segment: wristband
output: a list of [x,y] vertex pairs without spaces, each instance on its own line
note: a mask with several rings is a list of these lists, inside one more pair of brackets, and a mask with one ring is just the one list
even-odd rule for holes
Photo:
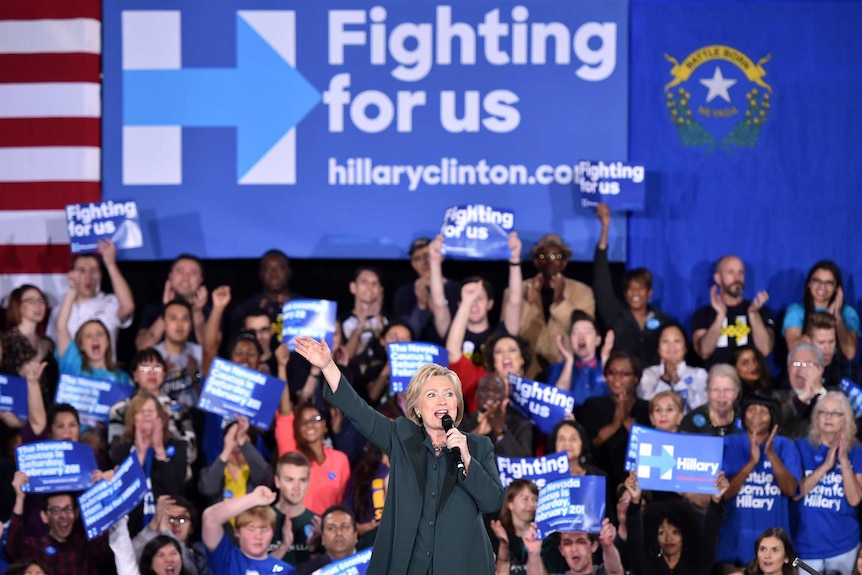
[[515,262],[509,261],[509,265],[512,267],[519,266],[521,265],[521,262],[519,261]]

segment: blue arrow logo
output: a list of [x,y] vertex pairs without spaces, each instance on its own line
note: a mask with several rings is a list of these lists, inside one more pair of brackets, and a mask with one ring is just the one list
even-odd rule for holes
[[659,468],[659,476],[663,479],[670,478],[670,472],[674,469],[676,462],[671,449],[667,446],[662,446],[658,455],[641,455],[639,459],[639,464]]
[[123,122],[129,126],[235,127],[237,131],[237,180],[242,180],[320,101],[321,95],[248,21],[253,11],[236,14],[237,38],[237,64],[235,68],[211,68],[164,70],[128,70],[123,72]]

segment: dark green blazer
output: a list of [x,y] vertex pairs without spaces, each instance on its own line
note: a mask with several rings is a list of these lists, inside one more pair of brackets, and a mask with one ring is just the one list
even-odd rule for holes
[[[403,416],[392,421],[369,406],[356,393],[343,376],[334,394],[328,384],[324,386],[324,396],[329,403],[339,408],[366,438],[390,457],[390,478],[383,514],[375,541],[373,553],[367,573],[375,575],[404,575],[407,571],[418,528],[425,492],[428,457],[424,429]],[[503,490],[495,463],[493,446],[487,437],[467,433],[468,447],[472,460],[466,477],[458,477],[453,465],[448,468],[438,507],[431,573],[435,575],[489,575],[495,572],[495,560],[481,514],[498,512],[503,502]]]

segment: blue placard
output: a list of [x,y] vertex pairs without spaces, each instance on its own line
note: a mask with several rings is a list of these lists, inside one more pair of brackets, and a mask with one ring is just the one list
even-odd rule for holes
[[16,376],[0,374],[0,411],[6,412],[10,412],[21,420],[27,420],[29,415],[28,408],[28,391],[26,379]]
[[93,448],[89,445],[71,441],[58,441],[52,440],[20,445],[16,447],[16,460],[17,468],[28,475],[30,481],[22,487],[23,491],[30,493],[49,493],[85,490],[92,485],[91,474],[98,469]]
[[567,478],[548,483],[540,490],[535,518],[538,538],[543,539],[553,532],[583,532],[597,534],[601,531],[601,524],[606,512],[606,481],[605,477],[588,475]]
[[514,231],[514,211],[481,204],[451,206],[446,210],[440,233],[444,236],[443,253],[455,259],[497,260],[511,258],[511,252],[508,246],[510,232]]
[[[136,199],[151,236],[171,241],[152,241],[130,256],[136,259],[169,259],[185,251],[213,258],[256,257],[274,245],[299,258],[404,258],[411,241],[419,235],[433,236],[448,206],[493,201],[516,210],[525,245],[553,228],[574,246],[594,245],[599,224],[570,201],[575,163],[582,157],[625,158],[628,150],[629,0],[581,0],[575,10],[568,0],[442,2],[253,0],[159,0],[108,0],[103,3],[103,197]],[[611,227],[611,259],[625,260],[625,225]],[[592,249],[576,250],[572,259],[592,260]],[[238,242],[232,229],[254,229]],[[290,209],[260,209],[279,204],[290,197]]]
[[528,479],[537,485],[540,489],[544,487],[546,483],[565,478],[570,475],[570,467],[567,452],[559,452],[554,454],[533,458],[513,458],[497,456],[497,466],[502,485],[505,489],[514,479]]
[[55,403],[69,403],[78,410],[82,426],[92,427],[101,424],[107,424],[109,419],[109,409],[117,402],[132,396],[136,390],[132,385],[68,374],[61,374],[55,396]]
[[316,575],[365,575],[372,554],[373,548],[367,548],[355,554],[327,565],[315,571]]
[[331,350],[334,346],[334,336],[336,327],[337,305],[335,301],[325,300],[299,299],[285,303],[282,309],[282,319],[283,323],[282,336],[282,341],[288,344],[289,350],[294,351],[293,340],[295,336],[307,336],[316,340],[325,339]]
[[665,432],[634,424],[630,431],[627,458],[633,460],[641,489],[659,491],[711,494],[717,493],[715,481],[722,467],[723,455],[723,438],[698,434],[676,433]]
[[839,385],[841,390],[846,394],[851,405],[855,418],[859,419],[862,415],[862,388],[854,382],[848,378],[842,378]]
[[387,348],[388,357],[390,368],[390,385],[389,390],[390,394],[400,393],[406,391],[408,385],[415,372],[424,364],[434,363],[448,368],[448,352],[442,347],[434,344],[423,342],[407,342],[405,343],[388,343]]
[[108,530],[113,524],[136,508],[144,498],[148,490],[148,480],[134,450],[117,468],[111,481],[100,480],[78,498],[81,515],[88,540],[91,540]]
[[111,239],[117,248],[122,250],[143,247],[143,238],[136,201],[114,201],[109,200],[98,203],[74,204],[66,205],[65,212],[72,253],[86,253],[98,251],[97,241],[104,239]]
[[574,397],[569,393],[550,385],[525,378],[510,373],[508,377],[509,383],[512,388],[512,405],[520,411],[533,422],[540,431],[546,434],[550,434],[557,423],[568,413],[572,413],[575,403]]
[[279,379],[248,368],[243,367],[217,357],[213,362],[202,391],[197,407],[202,410],[226,417],[241,415],[248,418],[252,426],[262,430],[268,430],[284,389],[285,382]]
[[603,202],[607,204],[611,210],[620,211],[643,211],[645,203],[646,175],[645,167],[641,165],[630,165],[623,162],[600,162],[580,161],[575,168],[576,190],[578,190],[582,207],[594,207]]

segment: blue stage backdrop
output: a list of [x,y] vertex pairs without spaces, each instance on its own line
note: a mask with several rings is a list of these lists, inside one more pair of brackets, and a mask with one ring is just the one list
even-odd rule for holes
[[632,3],[631,162],[648,166],[647,209],[630,217],[629,266],[648,266],[657,277],[656,295],[661,307],[687,322],[696,306],[707,305],[714,262],[725,253],[736,253],[747,263],[746,298],[765,288],[771,295],[768,305],[778,313],[793,301],[801,301],[805,274],[818,259],[834,259],[844,271],[846,301],[859,307],[859,290],[854,288],[854,278],[862,277],[862,260],[855,253],[862,237],[860,226],[862,179],[862,117],[857,96],[862,92],[862,44],[858,41],[862,12],[862,2],[678,2],[637,0]]
[[[313,2],[289,0],[107,0],[104,6],[104,198],[138,202],[145,247],[124,254],[135,259],[164,259],[189,251],[208,258],[253,257],[274,246],[295,257],[402,258],[413,237],[436,234],[448,206],[477,203],[510,208],[518,214],[516,226],[528,246],[546,231],[560,232],[573,245],[576,259],[591,259],[599,227],[591,210],[580,208],[579,194],[573,187],[574,167],[579,160],[626,161],[628,149],[628,0],[538,0],[531,2],[477,0],[447,4],[398,0]],[[625,219],[621,213],[614,221],[612,260],[625,260]]]

